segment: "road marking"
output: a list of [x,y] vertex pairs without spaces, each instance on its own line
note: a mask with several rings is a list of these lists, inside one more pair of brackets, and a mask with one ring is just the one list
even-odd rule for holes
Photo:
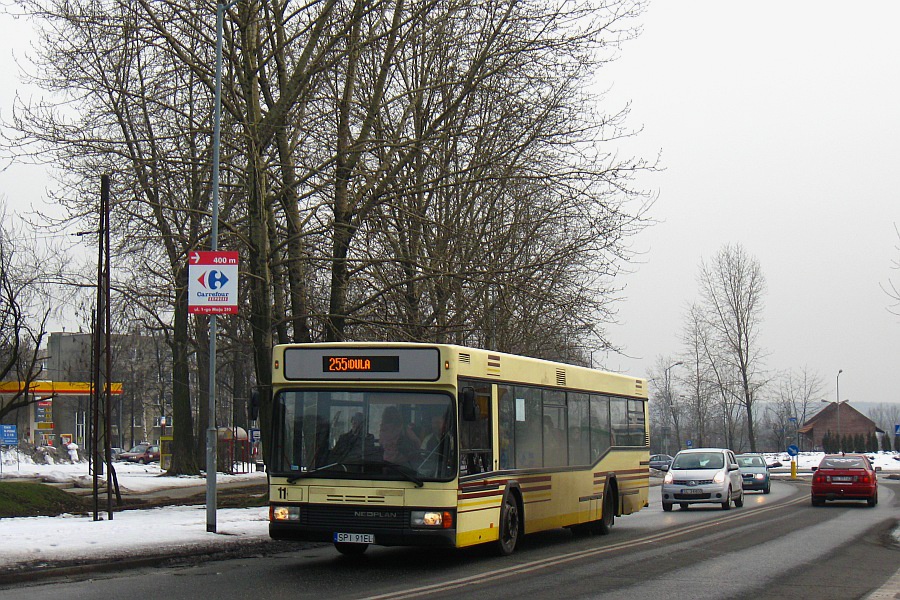
[[718,527],[724,522],[740,521],[755,515],[810,501],[805,494],[795,499],[750,511],[732,512],[727,516],[658,533],[598,548],[579,551],[534,561],[440,583],[371,597],[366,600],[397,600],[424,596],[434,592],[444,592],[527,573],[587,558],[605,554],[625,548],[636,547],[652,544],[704,529]]

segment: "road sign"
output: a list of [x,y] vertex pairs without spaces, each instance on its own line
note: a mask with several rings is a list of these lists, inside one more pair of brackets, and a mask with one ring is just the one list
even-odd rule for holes
[[895,425],[895,436],[900,436],[900,424],[896,424],[898,425]]
[[791,456],[796,456],[799,454],[799,450],[798,446],[792,444],[787,447],[787,453]]
[[15,425],[0,425],[0,445],[13,446],[18,446],[17,426]]
[[238,314],[238,287],[239,257],[238,252],[223,251],[209,252],[194,251],[189,254],[188,276],[189,280],[188,292],[189,296],[188,302],[189,314]]
[[688,448],[692,448],[693,446],[693,441],[691,440],[687,440],[686,443],[686,447]]

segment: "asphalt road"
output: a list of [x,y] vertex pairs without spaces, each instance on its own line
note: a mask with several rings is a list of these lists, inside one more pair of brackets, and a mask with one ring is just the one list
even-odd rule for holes
[[524,598],[697,599],[783,598],[819,600],[863,598],[893,578],[900,568],[900,548],[892,535],[900,516],[900,481],[881,482],[879,506],[871,509],[860,503],[836,503],[814,508],[809,503],[808,482],[776,482],[771,495],[747,494],[744,507],[724,511],[717,507],[662,512],[656,487],[651,492],[651,506],[636,515],[619,518],[610,536],[576,536],[565,529],[529,536],[513,557],[495,557],[488,548],[447,551],[373,547],[361,558],[343,557],[328,545],[274,555],[108,574],[87,579],[58,581],[0,590],[3,600],[54,598],[70,600],[109,598],[223,599],[338,598],[483,598],[520,600]]

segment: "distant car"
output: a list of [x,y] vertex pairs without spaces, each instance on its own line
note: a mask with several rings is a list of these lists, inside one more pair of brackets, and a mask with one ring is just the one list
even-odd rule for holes
[[866,456],[858,454],[840,454],[836,455],[826,455],[814,470],[811,487],[811,502],[814,507],[824,505],[826,501],[841,500],[865,500],[870,507],[874,507],[878,502],[876,472]]
[[760,454],[754,453],[746,453],[735,456],[742,476],[744,490],[754,490],[761,491],[765,494],[770,494],[770,473],[764,457]]
[[657,454],[655,455],[651,455],[649,461],[649,468],[662,471],[667,471],[671,464],[673,457],[667,454]]
[[719,503],[724,510],[730,509],[732,502],[738,507],[743,506],[744,500],[742,477],[733,452],[729,449],[715,448],[699,448],[679,451],[675,456],[661,486],[662,507],[664,511],[671,511],[674,504],[678,503],[682,509],[687,509],[690,504],[701,503]]
[[143,464],[159,461],[160,453],[159,446],[142,443],[135,446],[130,450],[119,455],[121,459],[131,462],[135,462]]
[[110,452],[111,460],[116,461],[121,459],[121,455],[126,451],[122,448],[116,447],[111,447]]

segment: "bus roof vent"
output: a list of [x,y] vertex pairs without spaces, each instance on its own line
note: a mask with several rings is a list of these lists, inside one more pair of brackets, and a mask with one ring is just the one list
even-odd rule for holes
[[566,373],[564,369],[556,369],[556,379],[557,385],[562,386],[566,386]]
[[471,361],[471,355],[467,353],[460,353],[459,356],[459,361],[462,363],[470,363]]

